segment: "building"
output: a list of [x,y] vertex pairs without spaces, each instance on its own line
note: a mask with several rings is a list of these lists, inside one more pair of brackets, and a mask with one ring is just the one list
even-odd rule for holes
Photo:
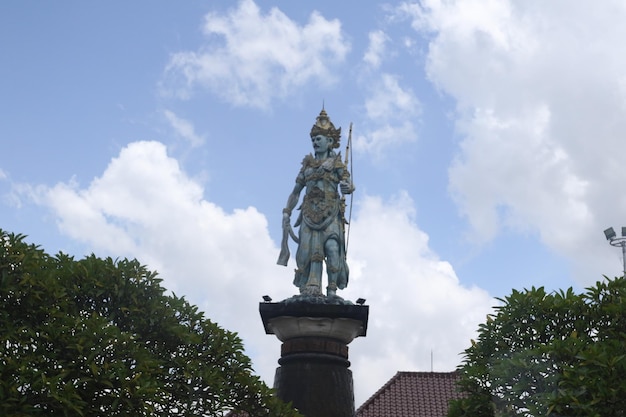
[[443,417],[447,415],[449,400],[461,398],[461,394],[457,392],[456,387],[459,376],[457,372],[398,372],[390,380],[358,408],[356,412],[356,417]]

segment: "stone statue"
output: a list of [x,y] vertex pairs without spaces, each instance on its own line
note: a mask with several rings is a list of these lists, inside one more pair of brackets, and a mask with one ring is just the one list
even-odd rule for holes
[[[302,162],[302,166],[296,178],[296,183],[283,211],[283,236],[278,264],[286,266],[289,258],[288,239],[289,234],[298,244],[296,259],[297,267],[293,283],[299,288],[302,295],[322,296],[322,262],[326,262],[326,269],[328,277],[327,297],[336,296],[336,289],[343,289],[347,286],[349,273],[346,261],[345,232],[345,199],[342,195],[353,193],[354,189],[346,164],[341,160],[341,155],[334,151],[340,144],[341,128],[336,129],[323,108],[310,132],[314,153],[307,155]],[[303,188],[305,192],[295,226],[300,226],[297,238],[291,227],[291,215],[298,202]]]

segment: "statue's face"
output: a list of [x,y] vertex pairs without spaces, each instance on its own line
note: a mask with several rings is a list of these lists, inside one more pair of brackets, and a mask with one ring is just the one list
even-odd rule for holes
[[321,135],[317,135],[311,138],[314,150],[317,153],[327,153],[331,144],[332,144],[332,139],[328,137]]

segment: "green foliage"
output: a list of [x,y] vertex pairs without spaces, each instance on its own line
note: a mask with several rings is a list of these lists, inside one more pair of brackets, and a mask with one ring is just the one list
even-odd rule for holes
[[91,256],[78,261],[64,254],[50,256],[38,247],[24,243],[24,236],[6,233],[0,229],[0,416],[220,416],[229,409],[244,411],[253,416],[298,416],[296,412],[272,395],[272,391],[253,374],[249,358],[244,354],[242,342],[236,334],[221,329],[181,297],[166,295],[158,277],[134,260],[101,259]]
[[533,288],[522,292],[514,290],[510,296],[498,301],[502,302],[479,328],[478,338],[464,353],[464,361],[459,370],[462,376],[458,387],[467,397],[452,402],[447,416],[497,417],[502,416],[569,416],[602,417],[626,415],[626,341],[626,279],[617,278],[600,282],[582,294],[575,294],[572,289],[549,294],[542,288]]

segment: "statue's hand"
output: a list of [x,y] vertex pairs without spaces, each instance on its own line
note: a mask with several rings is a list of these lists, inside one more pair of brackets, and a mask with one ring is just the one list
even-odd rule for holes
[[355,188],[351,182],[345,181],[341,181],[339,185],[341,190],[342,194],[348,194],[352,193],[355,189]]

